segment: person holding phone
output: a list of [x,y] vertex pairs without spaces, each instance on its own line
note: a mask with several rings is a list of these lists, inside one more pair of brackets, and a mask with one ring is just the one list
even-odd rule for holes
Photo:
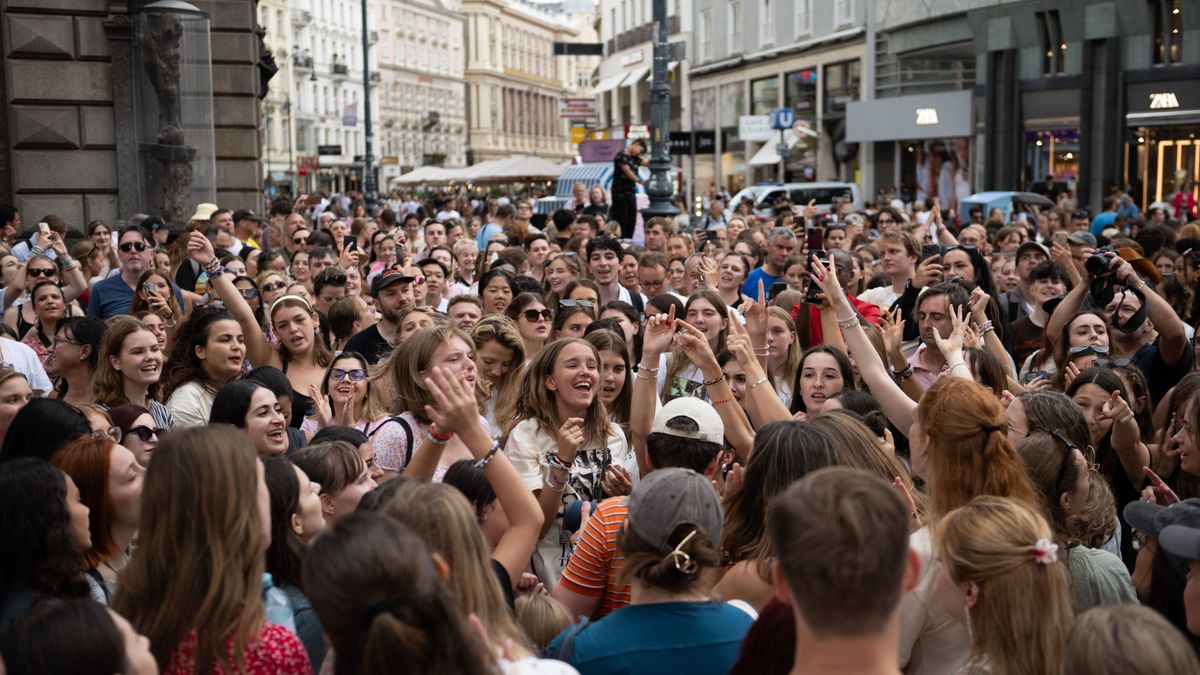
[[[138,226],[131,225],[120,229],[118,255],[120,262],[120,273],[97,283],[92,287],[88,305],[88,315],[104,320],[117,315],[130,313],[136,289],[141,289],[142,276],[152,268],[153,252],[152,240],[148,232]],[[184,302],[180,287],[168,281],[169,287],[161,292],[161,297],[172,296],[176,307],[182,307]]]

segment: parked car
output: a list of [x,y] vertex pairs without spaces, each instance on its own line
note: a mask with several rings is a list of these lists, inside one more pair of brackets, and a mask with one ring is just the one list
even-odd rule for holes
[[751,199],[754,203],[753,209],[756,215],[767,218],[774,214],[773,205],[778,197],[786,195],[795,206],[805,206],[812,200],[816,200],[815,207],[819,213],[831,212],[835,200],[849,196],[855,209],[861,209],[863,205],[861,190],[857,184],[846,182],[811,182],[809,183],[761,183],[744,189],[738,192],[727,206],[732,210],[742,199]]

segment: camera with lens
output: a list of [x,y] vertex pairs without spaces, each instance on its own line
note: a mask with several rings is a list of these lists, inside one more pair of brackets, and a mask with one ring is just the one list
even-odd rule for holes
[[1108,254],[1116,254],[1115,249],[1111,246],[1104,246],[1094,250],[1093,254],[1085,262],[1085,268],[1089,275],[1096,278],[1110,274],[1111,270],[1110,266],[1111,258]]

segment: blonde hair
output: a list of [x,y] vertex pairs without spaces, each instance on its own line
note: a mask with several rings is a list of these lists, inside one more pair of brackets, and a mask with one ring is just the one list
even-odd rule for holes
[[410,527],[434,552],[440,554],[451,571],[446,586],[463,612],[477,615],[491,638],[500,642],[508,639],[528,649],[527,638],[513,619],[488,556],[488,550],[471,505],[458,489],[441,483],[427,483],[420,481],[405,481],[383,508],[383,513]]
[[497,390],[493,391],[491,384],[482,377],[476,377],[476,394],[481,403],[496,395],[495,415],[498,419],[511,413],[515,405],[516,396],[519,391],[526,358],[524,343],[515,322],[503,315],[491,315],[482,318],[473,329],[470,337],[477,354],[488,343],[494,341],[513,352],[512,366]]
[[524,595],[515,599],[515,613],[517,622],[528,637],[534,648],[539,651],[543,651],[555,637],[574,623],[571,615],[564,605],[547,593]]
[[[688,311],[696,300],[704,300],[711,305],[726,324],[720,331],[718,337],[718,343],[714,353],[719,354],[725,350],[728,331],[728,321],[738,319],[730,319],[728,307],[717,293],[707,290],[698,290],[689,297],[685,307],[685,318]],[[674,398],[671,393],[675,379],[683,369],[691,363],[685,352],[679,347],[672,349],[670,363],[666,372],[665,383],[661,397],[664,404]]]
[[973,583],[978,586],[977,602],[967,610],[969,625],[973,627],[972,664],[987,664],[990,672],[1012,675],[1041,675],[1058,672],[1071,620],[1071,608],[1065,562],[1039,560],[1038,546],[1053,540],[1053,531],[1037,510],[1017,501],[1001,497],[982,496],[948,513],[938,524],[934,536],[935,549],[950,579],[956,584]]
[[441,346],[456,338],[461,339],[471,351],[474,359],[474,345],[469,336],[453,326],[441,325],[422,329],[412,334],[404,341],[403,348],[395,348],[370,379],[370,393],[365,411],[366,419],[373,419],[408,412],[423,424],[428,422],[424,411],[425,406],[434,404],[432,396],[421,381],[420,373],[427,369],[435,351]]
[[[792,336],[782,367],[783,371],[780,375],[781,380],[789,384],[793,383],[803,356],[803,350],[799,341],[799,335],[789,311],[779,306],[768,306],[768,319],[773,318],[783,321]],[[769,373],[773,386],[777,389],[775,375]],[[793,396],[798,396],[799,392],[793,392]]]
[[1158,612],[1145,606],[1134,604],[1122,604],[1094,608],[1082,613],[1075,619],[1068,638],[1061,675],[1124,675],[1128,673],[1138,673],[1142,675],[1194,675],[1200,672],[1200,662],[1187,640],[1177,629]]

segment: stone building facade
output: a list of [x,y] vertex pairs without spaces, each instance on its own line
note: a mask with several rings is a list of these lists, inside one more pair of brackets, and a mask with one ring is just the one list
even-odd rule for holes
[[[142,0],[0,0],[0,43],[3,49],[0,89],[6,112],[0,119],[0,200],[14,203],[23,213],[28,228],[43,214],[58,213],[76,230],[95,218],[117,223],[138,212],[153,211],[141,189],[143,165],[138,148],[131,74],[136,72],[132,18],[143,6]],[[259,129],[259,94],[263,87],[254,0],[193,0],[192,4],[210,17],[212,108],[211,124],[215,161],[214,199],[224,208],[262,207]],[[175,219],[186,219],[186,214],[169,214]]]

